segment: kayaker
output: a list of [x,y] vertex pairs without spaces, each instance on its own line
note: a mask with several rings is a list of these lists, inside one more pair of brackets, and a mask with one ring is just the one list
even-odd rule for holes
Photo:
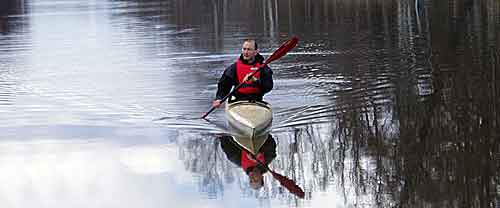
[[[264,58],[261,54],[260,56],[257,42],[253,39],[246,39],[243,43],[242,48],[242,52],[237,61],[225,69],[218,83],[218,88],[215,99],[212,104],[213,107],[220,107],[222,103],[222,98],[226,96],[230,92],[232,88],[238,85],[248,78],[249,74],[263,65]],[[239,100],[245,100],[262,101],[265,94],[272,90],[273,87],[272,70],[266,66],[257,73],[249,80],[233,95],[234,99],[230,98],[228,102],[231,102]]]
[[[250,186],[254,189],[260,189],[264,184],[264,180],[263,176],[267,171],[267,169],[254,160],[254,157],[252,157],[251,153],[241,147],[235,142],[231,136],[220,136],[221,142],[221,146],[226,155],[229,160],[243,169],[249,178]],[[257,159],[264,164],[267,165],[276,157],[276,144],[274,139],[270,134],[269,137],[263,145],[256,156]]]

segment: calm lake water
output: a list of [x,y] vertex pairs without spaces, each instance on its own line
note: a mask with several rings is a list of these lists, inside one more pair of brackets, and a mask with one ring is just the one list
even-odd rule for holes
[[[477,207],[498,208],[500,200],[500,0],[446,0],[442,1],[368,0],[210,0],[2,0],[0,4],[0,182],[0,203],[2,208],[55,207],[87,208],[96,207],[156,208],[161,207],[332,207],[338,208],[393,207]],[[269,167],[295,181],[307,193],[304,200],[292,195],[267,173],[263,189],[250,189],[245,172],[228,160],[220,145],[219,134],[227,133],[223,109],[209,115],[209,121],[198,119],[210,106],[215,94],[216,84],[224,69],[238,58],[243,38],[254,37],[259,41],[262,54],[267,57],[285,41],[294,36],[300,37],[300,44],[286,56],[272,63],[276,88],[264,98],[274,106],[273,133],[277,145],[277,156]]]

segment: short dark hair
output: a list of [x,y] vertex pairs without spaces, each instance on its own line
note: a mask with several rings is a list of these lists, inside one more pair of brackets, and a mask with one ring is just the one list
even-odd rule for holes
[[244,42],[253,42],[254,44],[254,50],[258,50],[258,44],[256,40],[251,38],[247,38],[249,39],[245,39]]

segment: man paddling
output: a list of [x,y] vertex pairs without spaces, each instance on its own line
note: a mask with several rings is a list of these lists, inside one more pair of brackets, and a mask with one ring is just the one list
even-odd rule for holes
[[263,65],[264,59],[259,53],[257,42],[253,39],[246,39],[243,43],[242,48],[242,52],[237,61],[230,66],[226,68],[218,83],[218,88],[215,99],[211,106],[217,108],[221,106],[223,98],[228,94],[229,94],[233,86],[237,86],[241,83],[245,82],[239,90],[233,94],[234,99],[230,98],[228,102],[232,102],[240,100],[262,101],[265,94],[272,90],[273,86],[272,71],[268,66],[263,67],[262,69],[249,79],[249,74],[256,70],[262,65]]
[[220,137],[221,145],[222,149],[225,153],[228,159],[235,164],[241,167],[245,172],[249,178],[250,186],[254,189],[260,189],[264,184],[263,174],[267,173],[267,169],[260,164],[254,159],[258,159],[262,164],[268,165],[276,156],[276,143],[273,137],[270,134],[266,142],[262,146],[256,156],[252,156],[252,154],[240,146],[235,142],[231,136],[224,136]]

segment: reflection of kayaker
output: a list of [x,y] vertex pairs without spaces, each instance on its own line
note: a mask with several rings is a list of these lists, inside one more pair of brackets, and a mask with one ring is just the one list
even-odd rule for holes
[[276,144],[274,138],[269,134],[268,138],[259,150],[257,155],[255,156],[244,148],[239,146],[230,136],[221,136],[221,146],[227,157],[230,161],[239,166],[242,167],[246,174],[248,175],[251,188],[258,189],[262,187],[264,183],[263,174],[269,171],[255,160],[255,158],[259,160],[262,164],[268,165],[276,156]]

